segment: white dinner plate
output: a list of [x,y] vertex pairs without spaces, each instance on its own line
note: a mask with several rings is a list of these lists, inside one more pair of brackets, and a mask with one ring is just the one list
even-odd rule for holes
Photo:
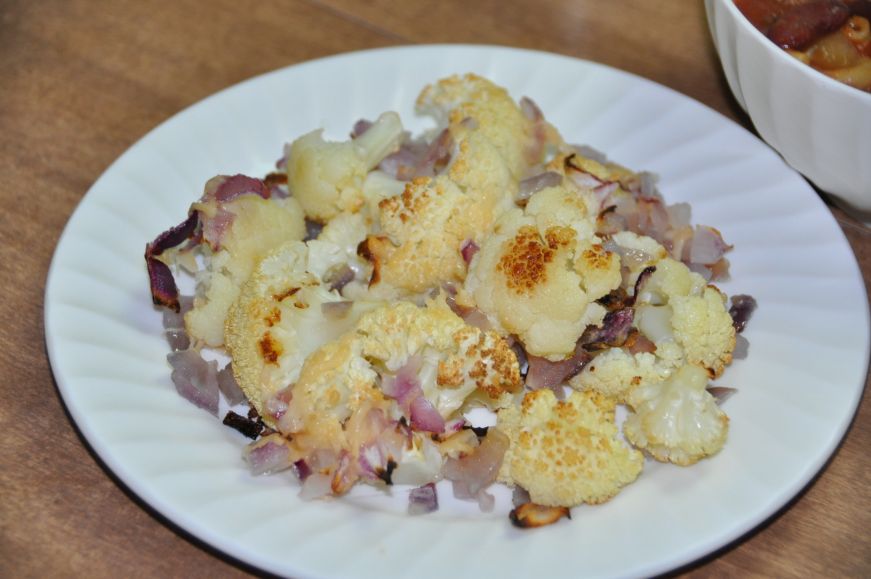
[[[75,423],[104,463],[137,495],[183,529],[233,557],[271,572],[299,577],[555,577],[652,575],[686,564],[738,538],[777,511],[811,480],[835,449],[854,415],[864,385],[869,351],[869,312],[858,265],[839,227],[813,190],[769,148],[747,131],[695,101],[649,81],[600,65],[553,54],[498,47],[449,45],[394,48],[347,54],[296,65],[243,82],[192,106],[156,128],[128,150],[96,181],[68,222],[53,259],[46,291],[46,342],[57,385]],[[207,179],[217,174],[269,173],[287,141],[321,126],[330,138],[345,138],[354,121],[396,109],[409,129],[418,131],[430,125],[413,114],[413,100],[424,85],[450,73],[477,72],[508,88],[515,97],[531,96],[569,142],[590,144],[629,168],[657,172],[667,202],[691,202],[694,222],[715,225],[735,248],[730,254],[732,280],[719,286],[728,294],[749,293],[760,305],[745,334],[751,343],[748,359],[735,361],[718,383],[740,389],[723,407],[732,419],[728,442],[721,453],[690,468],[648,462],[640,478],[606,505],[573,508],[571,520],[528,532],[510,526],[504,493],[492,514],[445,498],[439,512],[414,518],[401,512],[405,491],[397,488],[392,499],[369,487],[340,500],[302,502],[291,475],[253,478],[240,457],[245,439],[176,394],[170,379],[159,313],[151,305],[143,253],[146,242],[183,219]]]

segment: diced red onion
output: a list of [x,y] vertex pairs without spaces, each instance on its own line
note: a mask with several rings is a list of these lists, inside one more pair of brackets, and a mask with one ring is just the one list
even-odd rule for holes
[[691,206],[687,203],[676,203],[665,207],[669,218],[670,227],[673,229],[677,229],[689,225],[691,217]]
[[419,356],[412,356],[397,372],[394,376],[386,375],[382,376],[381,387],[382,391],[388,396],[397,400],[401,407],[410,404],[412,398],[422,394],[417,374],[422,364],[422,358]]
[[655,198],[659,198],[660,196],[656,186],[658,179],[657,175],[644,171],[638,174],[639,178],[639,184],[640,186],[639,193],[642,197]]
[[562,184],[563,178],[561,174],[554,171],[546,171],[520,181],[518,191],[514,199],[517,204],[521,206],[525,206],[527,201],[532,195],[545,188],[558,186]]
[[669,229],[669,215],[661,199],[654,197],[640,197],[636,200],[637,204],[639,218],[638,233],[649,236],[661,243],[667,239],[667,233]]
[[217,362],[204,360],[198,351],[189,349],[183,351],[170,353],[167,358],[172,367],[171,378],[179,394],[185,399],[217,416],[219,404],[219,392],[217,378]]
[[164,334],[169,344],[171,351],[179,351],[189,349],[191,341],[184,324],[184,314],[191,309],[193,298],[190,296],[179,296],[178,301],[180,308],[178,313],[170,308],[164,308],[162,319],[164,330]]
[[436,175],[444,169],[450,161],[452,155],[453,137],[448,129],[444,129],[429,143],[418,141],[407,141],[402,144],[398,151],[385,158],[378,166],[380,170],[401,181],[408,181],[416,177],[431,177]]
[[706,226],[696,226],[690,246],[689,262],[697,264],[710,265],[715,263],[721,259],[725,253],[732,247],[725,243],[719,231],[713,228]]
[[422,393],[411,401],[409,408],[410,419],[412,427],[416,430],[442,434],[445,430],[445,422],[441,415],[428,399]]
[[257,195],[265,199],[270,198],[270,188],[266,186],[262,180],[239,174],[231,176],[218,175],[207,182],[204,194],[201,200],[205,202],[211,200],[215,200],[221,203],[229,202],[242,195],[251,194]]
[[385,395],[395,399],[410,421],[412,427],[416,430],[438,433],[443,433],[445,429],[445,422],[443,418],[430,401],[427,400],[420,385],[418,373],[422,364],[422,358],[418,356],[412,356],[405,365],[398,370],[395,376],[382,375],[381,388]]
[[305,481],[312,473],[311,469],[306,461],[301,459],[294,462],[293,465],[294,470],[297,476],[300,481]]
[[478,447],[468,454],[459,458],[448,458],[443,468],[443,474],[447,479],[452,481],[454,493],[457,498],[466,499],[478,498],[479,492],[485,489],[496,480],[506,450],[509,444],[508,437],[496,428],[490,428]]
[[285,470],[291,467],[293,463],[290,458],[290,450],[285,439],[277,434],[271,434],[248,445],[245,450],[243,456],[252,474],[257,475],[271,474]]
[[712,386],[707,388],[707,390],[715,399],[718,405],[722,405],[725,401],[737,392],[737,389],[729,387]]
[[476,327],[484,331],[490,330],[492,325],[484,313],[474,307],[462,306],[456,303],[455,297],[449,293],[446,297],[446,303],[455,314],[464,320],[466,324]]
[[235,378],[232,368],[232,363],[228,363],[225,367],[220,370],[217,375],[217,379],[219,390],[223,394],[228,405],[233,406],[241,403],[247,399]]
[[745,359],[747,357],[749,350],[749,342],[747,338],[740,334],[736,334],[736,341],[735,346],[732,352],[732,359],[735,360]]
[[438,503],[437,489],[434,483],[429,483],[414,489],[410,492],[409,497],[408,513],[411,515],[419,515],[437,511],[439,506]]
[[353,127],[350,135],[352,139],[356,138],[364,134],[373,124],[373,122],[366,119],[360,119],[355,123]]
[[479,251],[480,247],[471,239],[467,239],[461,244],[460,251],[465,262],[468,266],[475,254]]
[[584,332],[579,342],[588,350],[598,350],[608,347],[618,347],[623,345],[626,341],[632,328],[634,313],[633,308],[628,307],[622,309],[609,312],[605,315],[601,327],[590,326]]
[[528,368],[526,379],[526,386],[533,390],[548,388],[552,389],[559,399],[564,396],[560,386],[573,376],[579,373],[592,357],[583,347],[579,339],[573,355],[564,360],[554,362],[542,357],[527,354]]

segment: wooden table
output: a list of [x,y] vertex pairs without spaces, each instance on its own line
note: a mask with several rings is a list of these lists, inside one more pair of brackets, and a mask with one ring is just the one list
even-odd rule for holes
[[[683,0],[597,2],[593,0],[505,0],[424,2],[328,0],[260,0],[168,1],[6,0],[0,4],[0,166],[3,176],[0,222],[0,260],[5,298],[0,303],[0,359],[2,363],[0,418],[4,440],[0,452],[0,577],[120,576],[183,577],[243,576],[253,572],[185,535],[119,487],[94,458],[75,431],[59,399],[45,353],[43,331],[43,290],[49,261],[64,224],[83,195],[108,165],[143,134],[181,109],[226,86],[267,71],[317,57],[359,49],[411,43],[464,42],[499,44],[540,49],[592,60],[639,74],[693,97],[749,128],[750,124],[730,96],[708,36],[702,3]],[[816,481],[784,510],[749,536],[683,571],[688,575],[833,576],[870,576],[871,567],[871,404],[866,397],[842,446]],[[833,209],[859,260],[867,287],[871,278],[871,231]]]

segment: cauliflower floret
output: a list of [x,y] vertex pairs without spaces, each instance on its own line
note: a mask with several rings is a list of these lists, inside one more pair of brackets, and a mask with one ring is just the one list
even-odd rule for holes
[[498,150],[481,131],[461,123],[450,130],[455,144],[450,163],[444,172],[474,203],[474,215],[470,215],[476,222],[475,240],[480,241],[489,233],[495,220],[503,213],[514,206],[514,201],[518,188],[518,183]]
[[530,197],[524,210],[524,214],[535,217],[537,227],[542,231],[554,226],[572,227],[577,233],[579,239],[594,239],[595,223],[595,214],[591,214],[589,208],[595,201],[570,189],[563,186],[545,187]]
[[[655,262],[655,271],[644,281],[636,298],[636,303],[643,304],[660,305],[668,303],[671,297],[678,296],[701,296],[707,284],[706,280],[699,274],[691,271],[686,265],[667,256]],[[644,237],[640,239],[652,239]]]
[[723,446],[727,436],[729,419],[716,403],[715,399],[706,389],[709,377],[704,369],[692,364],[680,367],[668,380],[643,385],[633,390],[627,398],[632,411],[623,424],[624,435],[636,447],[646,451],[657,460],[687,466],[718,452]]
[[238,299],[230,309],[226,324],[226,346],[232,360],[235,377],[251,403],[268,424],[274,419],[265,408],[265,402],[276,393],[297,380],[303,362],[309,354],[349,329],[363,313],[377,306],[379,302],[359,300],[336,306],[336,315],[326,317],[321,308],[333,302],[345,301],[338,292],[329,290],[313,272],[326,270],[323,265],[316,263],[306,244],[296,241],[281,246],[264,258],[243,287]]
[[[563,359],[574,352],[577,340],[588,325],[601,323],[606,311],[593,301],[619,284],[619,260],[606,258],[604,251],[594,259],[586,259],[584,251],[590,248],[572,227],[554,225],[541,232],[536,225],[537,216],[525,215],[519,210],[511,210],[497,224],[493,235],[487,239],[471,263],[464,287],[465,292],[496,327],[505,332],[519,336],[528,352],[554,361]],[[591,275],[588,285],[584,277],[585,272]],[[586,287],[594,291],[588,294]]]
[[302,209],[294,198],[278,199],[265,199],[257,195],[242,195],[228,202],[204,201],[194,204],[191,208],[200,212],[209,229],[205,232],[214,236],[215,250],[205,249],[205,268],[196,273],[197,290],[192,310],[185,315],[185,325],[191,337],[212,347],[218,347],[224,344],[224,325],[228,310],[239,294],[242,285],[265,254],[285,241],[302,239],[305,233]]
[[511,397],[522,388],[517,359],[502,337],[467,325],[448,308],[443,297],[430,301],[424,309],[406,301],[385,305],[362,316],[354,328],[312,353],[305,361],[294,385],[287,391],[278,392],[267,405],[280,407],[276,428],[289,437],[298,456],[312,461],[326,450],[334,457],[325,470],[333,479],[333,493],[340,494],[359,478],[367,478],[376,466],[381,472],[375,479],[389,480],[392,462],[397,469],[397,481],[421,485],[437,478],[443,461],[439,445],[428,439],[435,433],[450,435],[443,431],[446,419],[457,417],[471,393],[480,393],[483,398],[476,399],[496,409],[511,402]]
[[617,494],[622,487],[636,479],[643,467],[643,455],[620,441],[614,415],[615,409],[613,402],[597,392],[572,392],[566,400],[558,401],[551,390],[545,389],[527,393],[520,408],[513,407],[500,411],[496,427],[509,437],[510,443],[500,471],[499,480],[511,485],[519,485],[527,490],[533,503],[548,506],[574,506],[582,503],[595,504],[605,502]]
[[[409,302],[400,302],[380,307],[362,316],[353,328],[339,338],[322,346],[305,361],[294,386],[287,411],[281,418],[278,426],[288,434],[299,434],[305,423],[322,421],[326,415],[338,423],[344,422],[359,408],[362,400],[377,398],[371,391],[375,384],[403,373],[403,380],[412,380],[431,406],[445,419],[451,418],[473,392],[480,391],[495,409],[509,401],[505,395],[520,391],[521,383],[517,359],[504,340],[492,331],[485,332],[466,324],[450,310],[442,298],[430,301],[427,307],[421,308]],[[415,416],[407,416],[411,425],[415,426]],[[405,412],[396,406],[394,413]]]
[[288,185],[294,197],[297,198],[308,216],[319,221],[326,221],[343,211],[357,212],[365,204],[364,185],[368,173],[386,157],[398,149],[403,134],[403,127],[397,113],[383,113],[372,126],[357,138],[341,142],[327,142],[322,137],[322,130],[317,130],[302,136],[291,144],[288,150],[287,161]]
[[368,220],[362,213],[341,213],[328,222],[321,232],[317,239],[308,241],[308,262],[309,271],[325,282],[333,286],[339,277],[353,274],[353,279],[341,285],[341,294],[348,299],[366,299],[371,297],[367,291],[367,286],[373,269],[369,262],[358,255],[357,249],[360,243],[364,241],[369,233]]
[[[365,252],[375,267],[370,286],[373,291],[389,292],[394,287],[406,294],[420,294],[446,281],[461,282],[465,276],[466,264],[461,253],[463,242],[472,237],[481,225],[475,218],[475,204],[449,179],[439,177],[435,179],[418,178],[408,184],[402,195],[383,200],[379,205],[381,217],[381,233],[367,238]],[[388,289],[381,289],[380,284],[385,284]]]
[[468,74],[462,77],[456,76],[446,78],[424,88],[417,100],[417,111],[434,117],[441,126],[457,126],[464,122],[472,122],[501,154],[515,180],[522,179],[529,165],[526,156],[534,137],[534,124],[524,114],[505,89],[477,75]]
[[475,400],[497,409],[509,400],[505,395],[513,395],[520,390],[521,384],[517,359],[506,342],[496,332],[483,330],[468,325],[449,309],[442,294],[422,309],[408,302],[401,302],[380,309],[362,318],[356,327],[356,331],[364,345],[362,350],[369,360],[378,360],[388,372],[398,372],[413,356],[420,355],[423,361],[417,373],[423,393],[444,418],[450,417],[473,392],[487,395]]
[[641,285],[636,301],[635,321],[639,330],[659,347],[662,343],[673,342],[682,348],[686,362],[703,366],[707,369],[711,377],[718,377],[731,362],[736,339],[736,335],[732,320],[726,308],[726,297],[715,286],[707,285],[701,276],[692,272],[683,264],[669,257],[657,262],[655,271]]
[[726,309],[726,296],[714,286],[709,286],[704,289],[702,296],[675,296],[670,299],[670,304],[673,311],[672,322],[676,340],[684,348],[686,359],[689,363],[698,364],[706,368],[712,378],[721,375],[725,368],[732,360],[732,355],[736,342],[736,334],[731,317]]
[[[631,353],[624,348],[610,348],[600,353],[575,376],[569,381],[572,387],[581,390],[596,390],[620,403],[624,402],[626,394],[641,383],[653,383],[661,381],[669,376],[679,360],[663,358],[648,352]],[[678,349],[678,355],[682,354]]]

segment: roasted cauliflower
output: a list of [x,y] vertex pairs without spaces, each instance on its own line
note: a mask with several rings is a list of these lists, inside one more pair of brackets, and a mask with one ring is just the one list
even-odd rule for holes
[[450,180],[444,177],[432,179],[422,177],[410,182],[401,195],[383,200],[379,203],[381,232],[368,238],[365,247],[365,254],[375,269],[369,286],[380,295],[390,296],[394,291],[401,295],[421,294],[446,282],[463,282],[467,267],[461,252],[464,242],[472,238],[482,225],[475,220],[475,204]]
[[[375,453],[366,459],[374,462],[376,453],[383,469],[391,460],[399,472],[400,480],[420,484],[436,480],[442,463],[441,452],[425,432],[449,437],[457,431],[447,431],[447,421],[456,418],[468,399],[495,409],[509,405],[522,386],[516,357],[505,341],[494,332],[485,332],[465,324],[441,299],[433,299],[423,308],[408,302],[398,302],[378,308],[362,316],[355,326],[337,339],[327,343],[307,357],[294,384],[285,391],[277,392],[266,407],[280,409],[273,415],[280,431],[290,438],[299,456],[306,459],[322,451],[351,456],[351,466],[343,470],[339,461],[330,475],[353,479],[361,474],[359,462],[368,444],[379,444],[381,434],[389,427],[382,426],[373,437],[359,435],[360,422],[378,421],[408,434],[410,442]],[[345,487],[343,483],[332,488],[338,495]]]
[[723,446],[727,436],[729,419],[717,404],[713,396],[706,390],[708,375],[705,369],[693,364],[688,364],[681,367],[667,380],[643,384],[629,394],[627,401],[632,410],[623,425],[624,436],[636,447],[645,451],[658,460],[686,466],[717,453]]
[[498,479],[510,485],[519,485],[528,491],[533,503],[548,506],[574,506],[582,503],[595,504],[607,501],[619,492],[621,488],[635,480],[643,468],[643,454],[620,441],[615,420],[615,405],[610,399],[596,392],[573,392],[566,400],[558,401],[552,391],[546,389],[527,393],[520,407],[509,407],[498,414],[497,428],[509,436],[510,442]]
[[[443,79],[423,90],[417,100],[417,111],[434,117],[441,126],[455,127],[463,123],[471,123],[499,151],[515,180],[522,179],[529,167],[541,162],[541,158],[530,158],[530,151],[540,151],[542,147],[536,147],[536,139],[541,139],[543,135],[537,134],[535,121],[525,114],[505,89],[477,75],[469,74]],[[545,137],[553,140],[555,131],[551,129]]]
[[366,131],[358,137],[348,141],[336,142],[324,141],[321,129],[303,135],[288,147],[286,165],[289,189],[310,218],[323,222],[342,212],[356,212],[365,205],[364,186],[368,174],[386,157],[398,149],[403,133],[401,121],[396,113],[385,113]]
[[238,299],[230,309],[226,324],[226,347],[232,358],[235,377],[252,405],[269,424],[273,419],[265,404],[274,394],[296,381],[303,363],[311,353],[349,329],[364,312],[376,307],[379,303],[363,300],[347,301],[335,290],[331,290],[315,272],[328,270],[327,264],[315,262],[318,252],[312,252],[307,244],[297,241],[284,244],[265,257],[243,287]]
[[601,323],[606,310],[594,301],[620,285],[620,261],[617,255],[604,249],[592,231],[584,202],[555,187],[534,194],[524,210],[515,209],[504,214],[471,263],[464,290],[497,328],[520,337],[527,351],[532,354],[554,360],[566,358],[574,352],[577,341],[587,326]]
[[726,308],[726,297],[715,286],[707,285],[701,276],[690,271],[685,265],[670,258],[665,258],[656,263],[656,269],[639,287],[635,302],[637,328],[658,346],[664,342],[673,341],[682,348],[686,362],[703,366],[712,378],[721,375],[726,366],[731,363],[736,337],[732,319]]
[[210,347],[218,347],[224,345],[224,325],[228,310],[238,296],[240,289],[262,257],[276,246],[286,241],[303,239],[305,232],[302,210],[294,198],[264,198],[258,195],[249,194],[241,195],[227,201],[217,200],[214,192],[229,178],[217,177],[207,184],[203,199],[192,205],[191,210],[200,212],[205,243],[200,244],[204,267],[196,272],[196,292],[193,309],[185,315],[186,329],[192,338]]

